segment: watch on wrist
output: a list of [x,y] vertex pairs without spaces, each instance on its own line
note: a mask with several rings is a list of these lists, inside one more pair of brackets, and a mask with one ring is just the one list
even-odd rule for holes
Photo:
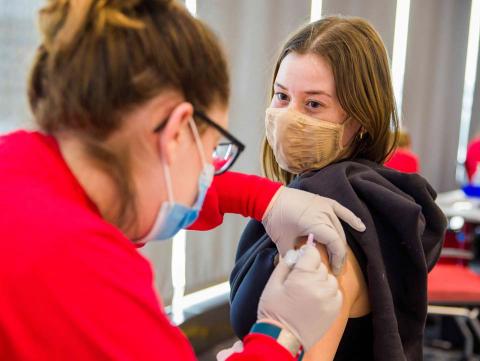
[[286,329],[282,328],[271,323],[265,322],[257,322],[251,327],[250,333],[264,334],[273,338],[281,345],[285,348],[295,357],[299,356],[299,354],[301,347],[300,341],[298,340],[296,336]]

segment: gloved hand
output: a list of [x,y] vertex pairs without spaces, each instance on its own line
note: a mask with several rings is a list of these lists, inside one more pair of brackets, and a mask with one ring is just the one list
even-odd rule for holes
[[228,349],[224,349],[217,353],[216,357],[217,361],[226,361],[229,357],[235,353],[240,353],[244,350],[242,341],[237,341]]
[[306,245],[301,248],[302,252],[296,264],[291,269],[282,258],[269,279],[260,299],[257,316],[259,321],[266,322],[278,323],[292,333],[300,342],[306,351],[313,346],[325,333],[338,315],[342,304],[342,296],[339,290],[336,278],[329,273],[326,267],[321,261],[320,254],[313,245]]
[[312,233],[316,241],[326,246],[333,273],[338,275],[344,265],[346,254],[346,239],[344,231],[338,218],[344,221],[357,231],[363,232],[366,228],[362,221],[349,210],[332,199],[326,198],[307,192],[282,186],[272,200],[263,217],[262,222],[268,234],[277,247],[282,256],[293,247],[297,238]]

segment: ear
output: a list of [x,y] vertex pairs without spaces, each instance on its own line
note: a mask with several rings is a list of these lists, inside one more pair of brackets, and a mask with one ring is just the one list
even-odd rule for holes
[[193,106],[187,102],[183,102],[175,107],[171,113],[162,132],[159,135],[158,140],[158,144],[162,159],[170,166],[175,160],[175,156],[180,144],[182,132],[189,127],[189,121],[193,115]]

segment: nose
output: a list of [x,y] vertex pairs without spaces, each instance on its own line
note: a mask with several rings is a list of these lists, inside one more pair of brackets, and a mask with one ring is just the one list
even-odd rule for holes
[[293,111],[301,112],[303,108],[303,105],[298,99],[294,98],[293,97],[289,103],[287,108],[290,110],[295,110]]

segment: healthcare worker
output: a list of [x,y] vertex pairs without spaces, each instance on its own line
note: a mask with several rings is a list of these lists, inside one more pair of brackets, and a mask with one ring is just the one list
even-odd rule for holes
[[[196,219],[215,172],[219,173],[229,168],[213,159],[221,135],[233,138],[226,130],[229,83],[224,57],[211,31],[176,2],[165,0],[51,0],[39,15],[42,38],[29,80],[29,98],[32,111],[41,132],[20,131],[0,137],[0,239],[0,358],[8,360],[194,360],[194,355],[184,335],[168,321],[154,287],[151,266],[136,250],[136,245],[152,240],[169,238]],[[320,338],[338,313],[341,298],[335,278],[328,274],[314,247],[307,245],[295,266],[289,266],[282,260],[264,291],[258,313],[259,321],[245,341],[245,349],[228,360],[290,360],[295,358],[301,345],[307,349]],[[339,223],[337,213],[359,229],[363,226],[353,215],[337,204],[325,199],[293,197],[309,201],[305,205],[286,204],[292,193],[275,185],[269,185],[274,191],[257,206],[223,207],[222,186],[216,186],[219,218],[224,212],[249,209],[263,219],[269,233],[284,232],[289,238],[311,232],[320,240],[325,239],[341,261],[341,235],[331,236]],[[288,248],[289,240],[277,234],[278,246]],[[227,204],[240,204],[253,198],[234,197]],[[316,215],[303,223],[302,212]],[[243,177],[226,173],[224,177]]]

